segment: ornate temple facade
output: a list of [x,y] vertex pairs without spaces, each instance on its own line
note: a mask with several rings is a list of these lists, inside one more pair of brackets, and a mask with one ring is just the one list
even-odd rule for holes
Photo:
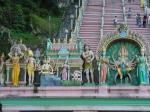
[[[111,112],[115,111],[120,112],[124,111],[129,112],[135,111],[139,112],[144,111],[150,111],[150,78],[149,74],[150,52],[149,44],[150,32],[150,27],[143,28],[136,25],[136,18],[133,16],[138,12],[142,14],[144,12],[142,8],[143,0],[135,0],[130,3],[124,0],[116,0],[112,1],[108,0],[79,0],[77,10],[77,17],[71,24],[74,26],[74,30],[70,29],[71,36],[70,38],[66,32],[66,37],[62,39],[54,39],[48,38],[44,51],[44,56],[40,58],[40,52],[37,48],[36,55],[22,43],[12,45],[9,55],[10,59],[5,62],[6,68],[1,78],[0,96],[0,103],[4,112],[11,111],[21,112],[22,111],[41,111],[43,112],[48,111],[53,112],[57,111],[64,112]],[[130,19],[127,16],[127,8],[133,8],[133,14]],[[113,24],[113,17],[117,18],[117,23]],[[2,74],[1,70],[0,74]]]

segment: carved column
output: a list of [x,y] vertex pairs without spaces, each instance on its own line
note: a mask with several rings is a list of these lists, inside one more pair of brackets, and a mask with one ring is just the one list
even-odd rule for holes
[[6,84],[9,84],[10,80],[10,74],[9,76],[10,72],[10,66],[8,65],[6,65],[6,76],[7,74]]

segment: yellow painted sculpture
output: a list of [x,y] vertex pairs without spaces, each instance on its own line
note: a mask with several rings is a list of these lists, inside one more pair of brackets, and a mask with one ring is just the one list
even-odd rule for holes
[[10,53],[7,55],[11,58],[12,64],[12,80],[13,86],[18,86],[19,82],[20,66],[20,62],[19,64],[20,57],[21,59],[23,57],[23,53],[20,54],[20,56],[17,52],[17,50],[14,54]]
[[27,65],[27,69],[29,80],[29,85],[33,85],[34,78],[35,64],[35,59],[33,57],[33,53],[31,49],[29,47],[28,50],[28,56],[29,56]]

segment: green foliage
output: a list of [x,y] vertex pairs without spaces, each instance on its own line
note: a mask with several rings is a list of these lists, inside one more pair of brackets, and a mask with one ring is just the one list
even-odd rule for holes
[[47,20],[40,17],[36,15],[32,14],[31,16],[31,20],[34,28],[37,29],[37,27],[39,31],[40,29],[41,33],[50,34],[52,35],[53,34],[58,31],[61,20],[59,18],[53,17],[49,18],[49,21],[47,18]]
[[22,7],[21,5],[15,5],[14,9],[13,10],[13,19],[14,17],[13,24],[13,28],[17,30],[21,30],[24,31],[25,27],[25,23],[24,16],[23,12]]
[[[59,8],[58,5],[58,1],[56,0],[0,0],[0,25],[4,26],[10,29],[11,31],[11,35],[13,39],[18,39],[22,38],[23,42],[27,44],[39,44],[43,42],[43,39],[41,38],[48,36],[48,35],[52,35],[58,32],[61,23],[61,19],[63,15],[65,10],[67,10],[67,8]],[[31,22],[33,24],[34,30],[40,30],[40,35],[33,36],[32,32],[33,34],[33,30],[31,26]],[[49,17],[50,15],[50,19],[49,21]],[[1,47],[0,50],[1,52]]]
[[[30,15],[32,15],[32,19],[35,21],[31,21],[37,24],[35,25],[38,25],[43,32],[43,30],[46,32],[52,32],[49,34],[52,34],[58,30],[60,23],[61,22],[59,18],[61,18],[64,13],[65,8],[59,8],[58,5],[58,1],[56,0],[19,0],[1,0],[0,3],[0,24],[10,29],[17,30],[24,32],[31,32],[31,28],[30,26],[31,20]],[[49,27],[48,20],[45,18],[48,18],[49,14],[51,17],[51,31],[49,31]],[[45,25],[45,29],[44,27]]]
[[12,30],[11,37],[12,35],[12,39],[17,40],[21,39],[24,41],[22,42],[28,45],[32,45],[30,44],[35,45],[38,43],[41,43],[42,42],[42,38],[39,37],[41,36],[35,36],[29,32],[21,32],[17,31],[13,30],[15,31]]

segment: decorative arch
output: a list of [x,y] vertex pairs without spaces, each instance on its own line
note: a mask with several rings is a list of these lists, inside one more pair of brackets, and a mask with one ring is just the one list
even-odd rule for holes
[[[102,57],[104,50],[106,53],[106,57],[109,61],[110,65],[112,65],[112,62],[113,64],[115,59],[115,63],[121,63],[119,65],[121,66],[121,64],[123,61],[121,61],[121,59],[125,59],[125,64],[128,64],[132,62],[136,59],[136,55],[138,56],[142,54],[140,52],[142,48],[145,48],[145,54],[149,62],[149,48],[147,41],[139,34],[135,32],[128,31],[126,35],[127,36],[122,37],[121,38],[120,33],[116,32],[114,33],[110,33],[103,37],[99,44],[98,53],[100,58]],[[109,72],[107,78],[108,85],[114,85],[116,82],[113,80],[115,79],[117,75],[116,76],[117,71],[113,69],[109,69]],[[132,79],[131,84],[134,85],[138,85],[139,83],[137,79],[137,66],[135,66],[133,70],[130,73],[130,79]],[[120,57],[122,56],[125,56],[125,58]]]
[[140,48],[140,49],[144,47],[146,51],[145,52],[145,53],[148,59],[149,55],[150,56],[148,43],[147,42],[144,38],[144,37],[139,34],[138,33],[129,31],[126,37],[122,37],[124,38],[120,37],[120,36],[119,34],[115,32],[116,33],[110,33],[103,37],[100,42],[99,45],[98,52],[100,55],[104,47],[107,51],[107,49],[110,45],[111,44],[115,42],[116,41],[120,41],[118,40],[123,41],[131,41],[134,43],[132,44],[137,44]]

